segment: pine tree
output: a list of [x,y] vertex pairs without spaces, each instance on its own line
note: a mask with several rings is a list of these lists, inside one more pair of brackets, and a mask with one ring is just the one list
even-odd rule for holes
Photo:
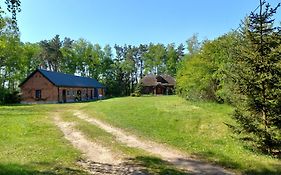
[[256,146],[263,151],[272,154],[280,155],[281,151],[281,32],[280,27],[274,27],[274,17],[280,4],[273,8],[266,2],[260,0],[260,9],[259,13],[252,12],[246,21],[244,28],[241,32],[244,40],[244,44],[241,48],[239,56],[235,61],[237,70],[236,79],[237,88],[239,93],[238,96],[240,97],[239,104],[236,104],[236,109],[233,116],[235,118],[239,125],[236,129],[240,134],[244,134]]

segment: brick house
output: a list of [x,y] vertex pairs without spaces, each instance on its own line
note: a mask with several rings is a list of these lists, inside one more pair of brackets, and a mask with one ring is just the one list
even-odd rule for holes
[[174,94],[175,87],[176,83],[175,79],[172,76],[168,75],[147,75],[141,79],[140,82],[142,85],[142,94],[146,94],[167,95]]
[[105,87],[95,79],[91,78],[77,76],[56,72],[49,71],[41,69],[37,69],[26,78],[19,86],[21,89],[21,96],[22,98],[21,103],[60,103],[80,101],[94,100],[95,99],[102,98],[105,94]]

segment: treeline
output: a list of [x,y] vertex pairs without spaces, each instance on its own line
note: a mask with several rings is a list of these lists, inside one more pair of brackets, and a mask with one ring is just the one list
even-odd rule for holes
[[140,79],[145,75],[150,74],[168,74],[175,76],[178,68],[178,64],[182,59],[184,55],[184,44],[177,45],[171,44],[166,45],[162,44],[142,44],[138,46],[124,45],[125,46],[115,45],[113,48],[108,45],[102,47],[98,44],[94,44],[84,39],[73,40],[69,38],[60,39],[59,34],[49,40],[44,40],[37,43],[22,43],[18,33],[9,26],[12,25],[10,18],[2,18],[1,33],[0,37],[1,41],[0,56],[1,61],[0,68],[0,83],[2,90],[13,92],[18,90],[18,84],[33,71],[38,68],[95,78],[107,86],[107,95],[114,96],[126,96],[133,92]]

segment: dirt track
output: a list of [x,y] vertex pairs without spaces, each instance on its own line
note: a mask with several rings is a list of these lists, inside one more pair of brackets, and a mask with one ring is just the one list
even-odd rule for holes
[[86,169],[90,174],[105,175],[126,175],[124,174],[133,175],[143,175],[147,174],[145,170],[140,166],[127,161],[120,155],[115,154],[110,150],[100,145],[93,142],[88,139],[79,131],[74,128],[75,123],[66,122],[62,121],[57,113],[54,118],[55,123],[60,129],[64,134],[64,136],[72,145],[83,153],[84,159],[77,162]]
[[[209,164],[202,161],[191,158],[184,154],[176,150],[169,148],[168,147],[151,141],[147,141],[139,138],[131,134],[126,133],[120,129],[112,126],[106,123],[91,117],[82,112],[77,110],[74,113],[75,116],[96,126],[115,136],[117,141],[125,144],[130,147],[138,148],[155,155],[172,164],[181,169],[186,170],[192,174],[217,174],[215,175],[223,174],[235,174],[228,171],[221,167]],[[108,154],[106,157],[110,157]],[[109,152],[104,152],[107,153]]]

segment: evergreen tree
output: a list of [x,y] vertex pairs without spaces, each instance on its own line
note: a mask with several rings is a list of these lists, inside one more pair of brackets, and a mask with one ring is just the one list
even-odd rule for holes
[[39,43],[42,49],[40,55],[43,63],[44,61],[44,64],[39,67],[44,68],[54,71],[60,71],[60,66],[62,59],[63,56],[61,51],[62,43],[60,40],[59,35],[56,35],[53,39],[49,40],[50,41],[46,40],[42,41]]
[[275,27],[273,17],[280,5],[279,3],[277,7],[273,8],[267,3],[260,1],[260,9],[259,13],[252,12],[247,20],[244,28],[242,32],[244,44],[240,51],[240,56],[235,61],[236,70],[237,70],[235,77],[239,96],[239,104],[236,104],[236,109],[233,116],[237,121],[239,125],[236,129],[240,134],[245,134],[251,142],[260,149],[268,153],[280,155],[281,151],[281,66],[281,32],[280,27]]

